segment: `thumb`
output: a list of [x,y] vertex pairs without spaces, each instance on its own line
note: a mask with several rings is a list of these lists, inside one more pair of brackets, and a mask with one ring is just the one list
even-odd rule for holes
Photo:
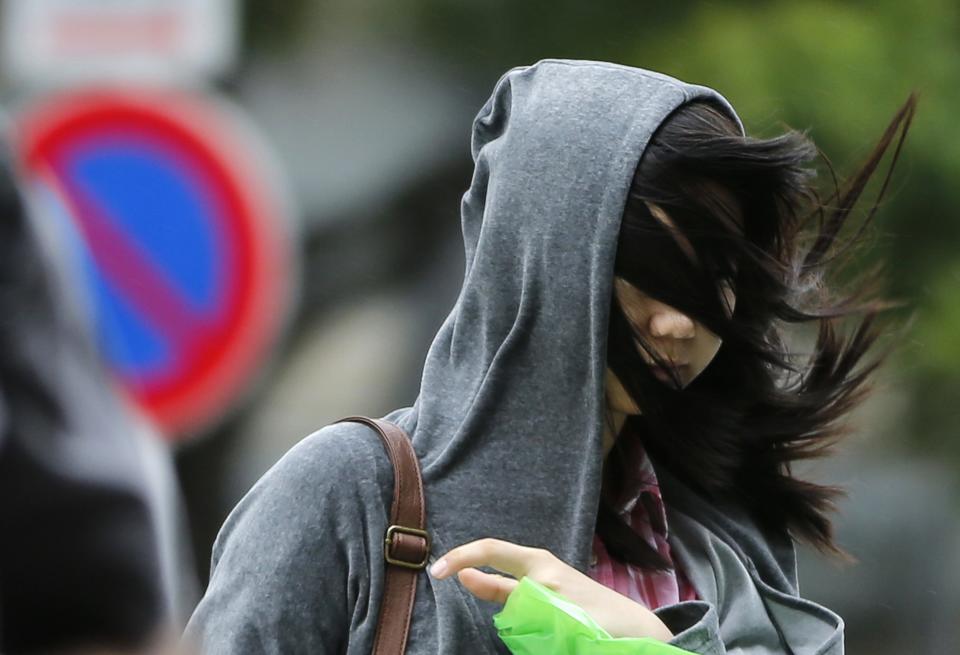
[[467,567],[459,571],[457,575],[461,583],[474,595],[483,600],[504,604],[510,594],[517,585],[519,581],[502,575],[486,573],[474,568]]

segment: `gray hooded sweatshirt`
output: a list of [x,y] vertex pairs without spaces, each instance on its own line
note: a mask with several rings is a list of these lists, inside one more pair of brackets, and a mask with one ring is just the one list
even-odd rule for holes
[[[618,230],[632,176],[651,134],[673,109],[696,98],[713,102],[740,123],[730,104],[715,91],[644,70],[604,62],[545,60],[504,73],[473,123],[471,150],[476,169],[461,206],[466,269],[461,293],[428,352],[415,405],[386,415],[410,434],[422,467],[434,558],[463,543],[488,536],[546,549],[580,571],[587,571],[600,495],[602,419],[607,328]],[[297,445],[259,481],[227,519],[214,547],[211,584],[188,626],[188,636],[201,643],[207,655],[255,653],[371,653],[384,581],[383,536],[387,526],[393,479],[390,462],[376,435],[363,425],[349,423],[326,426]],[[656,613],[674,633],[672,645],[702,654],[842,653],[842,621],[836,614],[798,596],[794,545],[786,536],[773,544],[742,511],[694,495],[682,482],[659,470],[675,555],[702,599],[658,608]],[[419,580],[408,653],[508,653],[490,619],[500,606],[473,598],[455,578],[437,581],[424,573]]]

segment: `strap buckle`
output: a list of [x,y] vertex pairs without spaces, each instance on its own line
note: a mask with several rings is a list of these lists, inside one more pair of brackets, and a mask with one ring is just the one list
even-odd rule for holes
[[[430,555],[431,543],[430,537],[427,531],[398,525],[392,525],[388,527],[385,538],[384,558],[388,563],[416,570],[423,570],[426,566]],[[425,553],[423,559],[419,562],[412,562],[392,557],[391,552],[393,544],[393,536],[396,534],[404,534],[423,538],[425,542]]]

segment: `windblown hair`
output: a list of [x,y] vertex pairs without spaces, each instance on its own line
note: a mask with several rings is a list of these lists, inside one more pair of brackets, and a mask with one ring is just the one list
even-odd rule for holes
[[[861,169],[842,187],[833,175],[833,191],[825,200],[815,185],[818,150],[805,134],[793,130],[771,139],[743,137],[727,113],[706,102],[692,102],[676,110],[656,131],[635,171],[621,226],[614,273],[648,295],[683,312],[724,340],[713,362],[685,388],[660,382],[644,362],[638,346],[656,363],[664,364],[654,347],[629,322],[615,293],[611,303],[607,363],[642,410],[642,415],[628,417],[605,464],[597,531],[612,556],[641,568],[663,570],[670,565],[629,528],[612,506],[632,472],[625,467],[627,449],[638,439],[657,466],[663,466],[706,498],[740,503],[768,535],[788,535],[841,558],[852,559],[834,541],[830,515],[844,490],[799,479],[791,473],[792,462],[828,455],[850,428],[841,421],[871,390],[870,379],[888,352],[866,358],[880,335],[879,315],[897,304],[880,298],[882,268],[876,267],[842,284],[833,282],[836,273],[846,272],[866,243],[867,229],[884,194],[916,107],[913,94],[899,110]],[[876,199],[851,237],[844,229],[873,173],[896,138],[896,148]],[[792,351],[785,330],[796,324],[814,324],[819,331],[811,354]],[[651,213],[663,210],[694,248],[686,251],[674,232]],[[722,299],[721,285],[730,284],[737,295],[732,316]],[[856,322],[848,335],[845,322]]]

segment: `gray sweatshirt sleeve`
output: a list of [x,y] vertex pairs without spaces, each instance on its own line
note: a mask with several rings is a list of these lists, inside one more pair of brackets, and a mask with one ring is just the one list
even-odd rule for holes
[[[701,587],[705,595],[703,600],[687,601],[658,608],[654,612],[674,634],[669,644],[698,655],[726,655],[728,645],[732,652],[754,655],[805,653],[820,655],[843,655],[843,619],[827,608],[801,597],[797,585],[796,552],[792,541],[754,541],[754,558],[744,559],[715,537],[709,535],[709,545],[703,547],[712,566],[712,588],[702,577],[706,569],[691,572],[700,577]],[[762,568],[764,575],[758,574],[758,567]]]
[[366,622],[370,564],[364,526],[370,511],[376,511],[380,493],[370,476],[376,477],[376,467],[360,466],[371,444],[364,438],[345,438],[343,426],[330,426],[304,439],[267,472],[229,515],[214,545],[210,585],[187,626],[186,638],[207,655],[242,655],[246,653],[328,654],[345,652],[352,625]]

